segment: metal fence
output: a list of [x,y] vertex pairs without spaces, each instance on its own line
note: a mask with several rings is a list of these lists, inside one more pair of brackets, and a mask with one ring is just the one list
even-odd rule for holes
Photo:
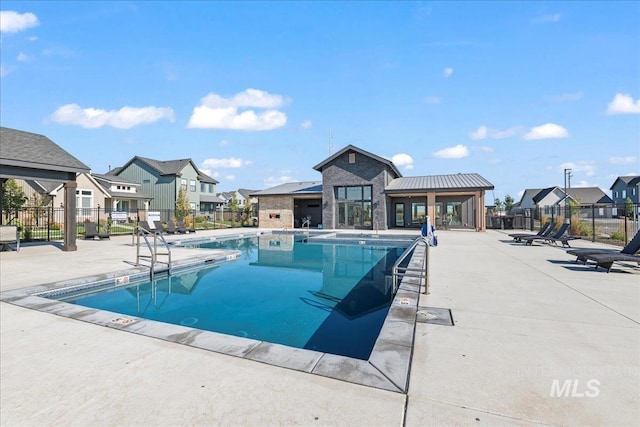
[[521,229],[532,230],[538,229],[544,222],[551,221],[558,223],[569,222],[571,235],[577,236],[594,241],[618,244],[626,244],[638,232],[640,217],[640,204],[615,205],[547,206],[532,209],[513,209],[509,214],[502,216],[492,215],[487,218],[487,228]]
[[[64,208],[48,206],[50,207],[25,207],[0,211],[3,224],[13,224],[18,226],[21,233],[21,239],[25,241],[49,241],[64,240]],[[177,217],[175,210],[159,210],[149,211],[141,210],[124,212],[120,211],[116,212],[101,208],[77,208],[76,213],[76,234],[79,238],[85,233],[84,223],[93,222],[97,224],[99,232],[107,232],[112,235],[121,235],[132,234],[139,221],[144,220],[175,221]],[[240,212],[209,212],[201,212],[194,210],[184,217],[185,224],[190,228],[201,229],[209,229],[232,226],[255,226],[258,224],[251,218],[244,218]]]

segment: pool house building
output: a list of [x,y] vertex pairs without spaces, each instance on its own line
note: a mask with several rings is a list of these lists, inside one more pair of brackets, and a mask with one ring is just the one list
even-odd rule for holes
[[259,226],[266,228],[296,228],[309,226],[309,228],[378,230],[409,228],[419,228],[428,214],[437,228],[462,228],[486,231],[484,214],[485,192],[495,187],[478,173],[462,173],[446,175],[403,177],[393,162],[352,145],[349,145],[313,167],[323,175],[321,181],[291,182],[253,193],[259,204]]

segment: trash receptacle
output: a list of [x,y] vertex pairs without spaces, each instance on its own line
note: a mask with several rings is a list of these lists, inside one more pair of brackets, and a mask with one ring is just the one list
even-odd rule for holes
[[504,220],[504,228],[507,229],[513,229],[513,225],[514,219],[513,217],[505,217]]

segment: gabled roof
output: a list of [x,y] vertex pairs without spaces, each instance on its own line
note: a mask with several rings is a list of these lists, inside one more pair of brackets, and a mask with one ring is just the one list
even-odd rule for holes
[[476,173],[459,173],[457,174],[408,177],[403,177],[392,180],[385,188],[385,192],[425,191],[452,190],[465,190],[463,189],[475,190],[479,189],[486,190],[494,189],[494,185],[478,174]]
[[550,193],[559,187],[547,187],[549,188],[541,189],[533,198],[534,203],[537,204],[543,199]]
[[92,173],[92,175],[96,180],[111,184],[120,184],[140,186],[140,183],[120,177],[115,175],[111,175],[99,174]]
[[349,151],[354,151],[363,155],[369,157],[390,167],[398,177],[402,177],[402,175],[392,161],[378,156],[352,145],[348,145],[336,153],[332,155],[326,159],[312,168],[322,173],[323,168],[337,158]]
[[243,188],[236,190],[245,198],[250,198],[252,194],[260,190],[256,190],[242,189]]
[[257,197],[271,195],[282,195],[311,194],[315,194],[322,195],[322,181],[312,181],[310,182],[292,182],[283,184],[264,190],[250,194],[250,196],[255,196]]
[[180,177],[183,169],[189,164],[190,164],[198,174],[198,179],[202,182],[218,184],[218,181],[201,172],[191,159],[183,159],[163,161],[137,156],[135,156],[121,167],[116,168],[112,171],[108,172],[109,175],[117,175],[124,169],[137,160],[141,161],[157,171],[163,176],[175,176]]
[[33,187],[39,189],[38,191],[42,193],[49,194],[55,190],[61,185],[59,181],[53,181],[43,180],[37,179],[39,180],[26,180],[26,182]]
[[43,135],[12,129],[4,127],[0,127],[0,140],[2,144],[2,148],[0,151],[0,166],[11,166],[15,167],[66,172],[85,173],[89,172],[90,168],[49,139]]
[[630,176],[619,176],[614,182],[610,188],[610,190],[614,190],[613,189],[619,180],[623,182],[628,186],[640,185],[640,176],[636,175],[632,175]]
[[573,188],[567,188],[567,194],[579,203],[584,204],[612,204],[613,200],[605,193],[598,187],[575,187]]

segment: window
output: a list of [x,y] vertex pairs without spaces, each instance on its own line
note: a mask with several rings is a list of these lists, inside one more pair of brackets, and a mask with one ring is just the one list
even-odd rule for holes
[[421,202],[417,203],[416,202],[412,203],[412,224],[420,224],[424,221],[426,214],[426,208],[425,203]]
[[202,193],[206,191],[206,185],[205,183],[201,183],[200,186],[200,192]]
[[351,164],[355,163],[355,153],[350,153],[349,156],[349,163]]
[[187,180],[185,179],[181,179],[181,189],[186,191],[187,189]]
[[336,207],[339,227],[372,227],[372,190],[371,186],[350,186],[348,187],[336,187]]
[[190,180],[190,190],[191,192],[195,192],[196,190],[196,180]]
[[143,179],[143,184],[150,184],[150,179]]
[[77,216],[86,218],[91,216],[91,209],[93,205],[93,190],[85,190],[77,189],[76,192],[76,200]]
[[208,184],[208,192],[210,193],[214,193],[214,185],[212,184]]
[[626,190],[622,190],[622,198],[625,199],[626,199]]

